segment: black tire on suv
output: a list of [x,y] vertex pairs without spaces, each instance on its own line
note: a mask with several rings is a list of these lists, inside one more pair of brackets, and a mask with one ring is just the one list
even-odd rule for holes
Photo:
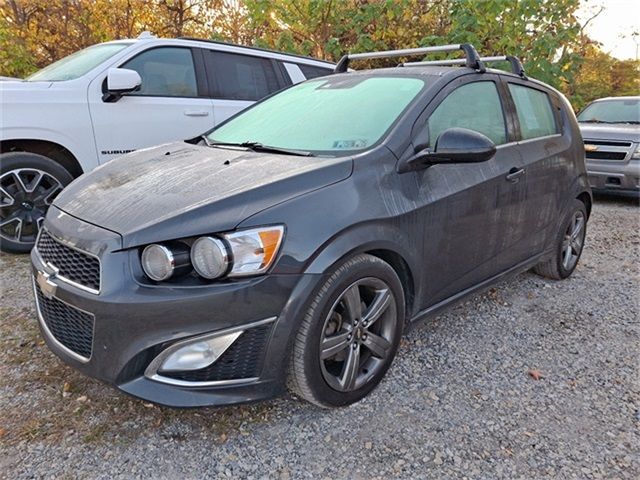
[[379,258],[368,254],[360,254],[348,260],[336,269],[314,298],[295,338],[290,362],[289,387],[295,394],[321,407],[343,406],[359,401],[378,385],[395,356],[403,330],[405,319],[405,306],[403,288],[397,274],[391,266]]
[[578,199],[574,199],[571,203],[562,223],[555,242],[555,248],[553,256],[535,266],[533,271],[541,276],[557,280],[561,280],[570,276],[576,268],[584,246],[588,214],[584,203]]
[[50,158],[29,152],[9,152],[0,154],[0,248],[3,252],[16,253],[25,253],[30,251],[35,242],[39,228],[52,201],[59,192],[74,179],[66,169]]

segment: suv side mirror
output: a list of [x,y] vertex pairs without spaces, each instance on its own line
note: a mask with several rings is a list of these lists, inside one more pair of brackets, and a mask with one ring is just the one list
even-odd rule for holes
[[419,149],[412,157],[407,160],[404,171],[413,170],[435,164],[444,163],[475,163],[487,161],[495,155],[496,147],[494,143],[486,136],[478,132],[468,129],[455,127],[445,130],[437,137],[435,148],[432,150],[425,148]]
[[138,72],[129,69],[119,68],[110,68],[107,73],[106,86],[106,92],[103,97],[103,101],[108,102],[113,102],[118,100],[123,94],[139,90],[142,83],[142,80]]

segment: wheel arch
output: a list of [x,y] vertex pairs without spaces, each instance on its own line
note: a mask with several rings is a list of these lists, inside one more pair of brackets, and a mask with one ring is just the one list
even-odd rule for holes
[[585,204],[585,205],[587,212],[587,218],[589,218],[591,212],[592,206],[593,201],[590,193],[586,191],[582,191],[576,198]]
[[65,147],[55,142],[46,140],[30,139],[12,139],[10,140],[4,140],[0,141],[0,153],[17,152],[28,152],[38,154],[50,158],[65,168],[75,179],[82,174],[83,170],[80,164],[72,152]]
[[412,317],[418,288],[417,281],[418,277],[415,268],[418,252],[406,243],[406,236],[393,227],[386,227],[369,225],[342,234],[325,245],[305,268],[305,273],[324,274],[331,271],[348,259],[353,256],[364,253],[376,256],[390,265],[399,277],[405,292],[405,302],[407,319]]

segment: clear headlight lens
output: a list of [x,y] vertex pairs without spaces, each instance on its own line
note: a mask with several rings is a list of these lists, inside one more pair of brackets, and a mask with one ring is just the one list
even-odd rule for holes
[[256,275],[266,272],[276,259],[284,234],[284,225],[248,229],[215,236],[204,236],[196,239],[189,248],[188,242],[172,241],[165,244],[152,244],[145,247],[141,256],[142,269],[150,279],[159,282],[167,280],[173,276],[186,274],[194,270],[203,278],[211,280],[224,276],[233,277]]
[[155,244],[149,245],[143,250],[141,260],[145,274],[154,281],[163,281],[168,279],[173,275],[175,264],[175,259],[173,254],[170,249],[163,245]]
[[200,237],[193,243],[190,254],[193,267],[199,275],[207,279],[214,279],[220,277],[227,271],[229,264],[229,257],[226,246],[222,240],[214,237]]
[[225,239],[228,243],[232,252],[233,262],[231,270],[228,275],[234,277],[260,274],[265,272],[275,260],[282,241],[284,230],[284,226],[271,226],[235,232],[224,235]]
[[636,159],[640,159],[640,144],[638,144],[638,145],[633,153],[631,158]]

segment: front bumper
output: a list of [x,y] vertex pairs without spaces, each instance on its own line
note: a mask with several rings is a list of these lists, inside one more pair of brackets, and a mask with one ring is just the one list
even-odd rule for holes
[[[290,339],[305,308],[306,300],[320,280],[320,275],[270,275],[237,281],[193,287],[146,285],[137,281],[131,270],[131,259],[138,256],[136,252],[119,251],[119,236],[54,210],[54,215],[48,215],[44,226],[52,236],[100,257],[103,280],[99,294],[92,293],[52,276],[48,281],[55,286],[47,294],[58,301],[93,316],[92,348],[89,358],[79,358],[58,342],[46,325],[39,310],[41,331],[50,349],[65,362],[85,374],[108,383],[127,393],[155,403],[176,407],[188,407],[232,404],[269,398],[283,391]],[[212,383],[206,386],[196,383],[192,386],[163,383],[145,376],[145,369],[161,351],[178,341],[192,337],[249,324],[266,319],[272,319],[256,376]],[[52,273],[51,265],[44,261],[36,246],[31,255],[34,278],[41,272]],[[34,288],[41,288],[34,281]]]
[[591,187],[594,191],[623,192],[630,192],[640,194],[640,160],[633,159],[619,162],[607,160],[601,160],[587,159],[586,164],[589,180]]

